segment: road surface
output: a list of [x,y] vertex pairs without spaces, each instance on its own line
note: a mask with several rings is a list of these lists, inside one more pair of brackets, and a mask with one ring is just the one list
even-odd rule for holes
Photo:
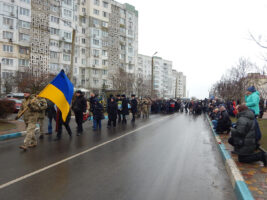
[[[62,141],[57,142],[53,141],[54,135],[52,137],[46,136],[44,140],[40,142],[37,147],[26,152],[21,151],[17,147],[22,143],[23,138],[0,142],[0,194],[1,200],[13,200],[17,199],[34,200],[109,200],[187,200],[195,199],[204,200],[214,199],[219,200],[225,199],[230,200],[235,198],[232,187],[214,140],[204,116],[197,117],[180,113],[170,115],[152,115],[150,119],[138,119],[135,124],[120,125],[115,129],[107,129],[105,120],[101,131],[92,132],[92,122],[85,124],[85,131],[83,135],[78,137],[74,134],[70,140],[64,129]],[[75,130],[74,120],[72,120],[72,130]]]

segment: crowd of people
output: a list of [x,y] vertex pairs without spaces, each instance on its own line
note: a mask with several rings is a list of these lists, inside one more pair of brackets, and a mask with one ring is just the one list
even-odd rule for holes
[[[225,133],[230,135],[228,142],[234,147],[233,154],[237,154],[239,162],[249,163],[258,161],[262,161],[265,167],[267,164],[267,157],[266,153],[260,150],[261,131],[257,119],[263,115],[263,108],[261,104],[260,95],[253,85],[247,88],[247,90],[244,99],[244,103],[240,103],[240,101],[229,101],[225,102],[221,100],[217,99],[211,100],[209,104],[209,116],[212,121],[213,127],[217,134],[221,134]],[[230,116],[236,117],[237,121],[234,123],[232,123]]]

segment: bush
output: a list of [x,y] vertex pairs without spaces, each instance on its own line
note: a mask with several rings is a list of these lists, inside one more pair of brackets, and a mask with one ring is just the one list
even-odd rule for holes
[[0,100],[0,118],[3,118],[1,119],[5,118],[10,114],[14,113],[15,109],[15,103],[14,101],[6,100]]

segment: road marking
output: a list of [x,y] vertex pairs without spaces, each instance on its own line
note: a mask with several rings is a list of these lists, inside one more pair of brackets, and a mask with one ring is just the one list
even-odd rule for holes
[[69,157],[66,158],[60,161],[54,163],[38,170],[37,170],[25,175],[13,180],[8,182],[1,185],[0,184],[0,189],[2,189],[16,183],[28,178],[35,175],[47,170],[54,167],[59,165],[63,163],[73,159],[87,153],[92,151],[105,145],[120,139],[129,135],[140,130],[150,126],[159,122],[175,116],[176,115],[172,115],[160,119],[156,121],[150,123],[146,125],[140,127],[125,134],[110,140],[96,146],[90,148],[86,150]]

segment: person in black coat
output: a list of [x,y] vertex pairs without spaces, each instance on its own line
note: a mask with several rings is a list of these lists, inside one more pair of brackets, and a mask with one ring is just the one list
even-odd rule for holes
[[219,117],[216,129],[216,132],[219,134],[225,132],[223,131],[227,131],[228,134],[230,131],[230,129],[232,125],[232,123],[227,111],[226,110],[224,106],[220,106],[220,119]]
[[97,130],[97,128],[101,129],[101,121],[104,117],[103,111],[104,111],[103,105],[97,100],[96,99],[94,108],[93,113],[93,130]]
[[51,135],[52,133],[52,123],[53,119],[56,120],[56,114],[55,105],[52,101],[48,100],[47,101],[47,105],[46,114],[48,118],[48,130],[47,135]]
[[76,93],[76,98],[73,103],[72,108],[72,109],[74,112],[77,125],[77,136],[81,135],[83,131],[83,125],[82,127],[83,121],[83,113],[85,113],[86,112],[87,104],[86,100],[81,91],[79,89]]
[[127,100],[125,95],[122,95],[122,109],[121,113],[123,117],[122,122],[123,123],[127,124],[125,123],[127,123],[126,116],[127,115],[129,115],[129,111],[128,104],[129,104],[128,100]]
[[114,97],[112,97],[111,99],[110,97],[110,102],[109,102],[107,110],[108,114],[108,128],[111,127],[111,123],[113,123],[113,127],[116,127],[116,122],[118,110],[118,107],[117,102],[116,102]]
[[71,119],[71,111],[69,111],[68,115],[65,122],[64,122],[62,118],[62,114],[60,110],[57,108],[56,116],[56,120],[57,128],[56,127],[57,132],[57,136],[55,140],[56,141],[60,140],[61,139],[62,131],[62,125],[64,125],[68,133],[70,138],[72,137],[72,132],[70,128],[69,123]]
[[130,103],[131,105],[132,118],[132,122],[136,121],[135,120],[135,116],[138,110],[137,109],[138,103],[136,99],[135,100],[135,95],[133,95],[135,94],[131,95],[132,99]]

